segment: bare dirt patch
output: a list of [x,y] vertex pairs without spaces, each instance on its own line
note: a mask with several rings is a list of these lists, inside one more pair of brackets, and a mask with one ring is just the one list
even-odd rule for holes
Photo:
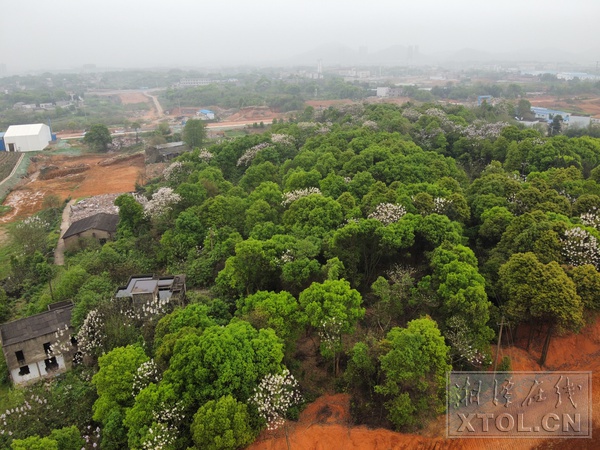
[[[453,450],[488,449],[497,450],[553,449],[564,450],[579,450],[600,448],[596,440],[584,439],[445,439],[445,417],[440,417],[419,434],[396,433],[385,429],[370,429],[363,426],[350,426],[350,398],[347,394],[325,395],[320,397],[302,412],[298,422],[289,422],[274,432],[263,432],[247,450],[339,450],[354,449],[383,450],[394,449]],[[524,328],[516,335],[515,346],[503,348],[500,356],[511,356],[512,369],[516,371],[541,370],[593,370],[592,409],[598,411],[600,407],[600,317],[596,319],[577,335],[572,334],[553,338],[545,367],[541,368],[538,363],[544,336],[536,337],[529,353],[524,350],[529,331]],[[600,418],[595,417],[593,435],[600,433]]]
[[[134,190],[136,181],[143,179],[145,175],[144,156],[140,154],[125,158],[115,158],[105,165],[111,157],[105,154],[89,154],[81,156],[74,156],[43,154],[31,164],[28,175],[18,187],[9,194],[5,200],[4,205],[12,206],[13,210],[8,214],[0,218],[0,223],[7,223],[27,217],[41,210],[45,198],[50,195],[56,195],[61,201],[70,198],[81,198],[104,194],[130,192]],[[56,166],[58,173],[69,172],[68,168],[85,166],[90,167],[83,172],[75,175],[58,176],[51,179],[43,180],[38,176],[40,169],[48,166]]]
[[127,92],[125,93],[119,93],[118,95],[120,99],[122,104],[128,104],[147,103],[151,103],[151,100],[145,95],[141,92]]
[[587,97],[583,96],[579,97],[568,97],[546,96],[540,96],[538,97],[533,97],[528,99],[533,106],[545,107],[547,108],[561,110],[573,111],[577,113],[576,115],[585,114],[596,118],[600,118],[600,97]]

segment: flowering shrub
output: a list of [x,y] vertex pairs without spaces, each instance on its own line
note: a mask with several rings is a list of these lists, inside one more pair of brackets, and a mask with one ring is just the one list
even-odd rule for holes
[[88,313],[79,331],[76,336],[79,350],[84,354],[91,355],[95,355],[103,347],[106,336],[104,332],[104,319],[101,313],[96,308]]
[[386,226],[399,220],[406,214],[406,209],[402,205],[398,205],[389,203],[380,203],[371,214],[369,214],[368,218],[372,218],[379,221]]
[[439,197],[435,197],[433,201],[434,201],[434,203],[433,212],[437,214],[445,214],[446,208],[452,203],[451,200]]
[[317,330],[321,345],[321,352],[323,356],[334,355],[341,343],[341,336],[343,324],[342,320],[334,317],[323,320]]
[[160,373],[158,367],[152,358],[150,360],[143,363],[138,368],[134,376],[132,390],[132,394],[134,398],[140,391],[146,387],[151,383],[158,383],[160,380]]
[[378,126],[376,122],[374,121],[368,120],[364,122],[363,123],[363,127],[368,128],[373,130],[377,130],[378,128]]
[[266,421],[268,430],[274,430],[280,427],[284,422],[285,416],[290,408],[298,404],[303,400],[299,390],[297,381],[285,367],[281,374],[269,374],[264,377],[258,386],[254,391],[254,395],[250,398],[250,402],[256,405],[260,416]]
[[289,145],[293,145],[295,141],[294,137],[289,135],[283,134],[272,134],[271,137],[271,142],[275,144]]
[[167,213],[171,210],[173,205],[181,201],[181,196],[173,191],[173,189],[168,187],[163,187],[153,194],[151,199],[146,202],[145,204],[140,202],[144,207],[144,212],[146,216],[154,218]]
[[598,240],[591,234],[587,231],[579,227],[575,227],[565,231],[564,238],[561,238],[562,248],[562,254],[568,264],[575,266],[590,264],[594,265],[598,269],[600,266],[600,248],[598,244]]
[[489,362],[486,358],[485,354],[478,350],[475,345],[469,337],[467,331],[469,328],[464,318],[456,316],[452,316],[447,322],[448,328],[445,334],[445,336],[450,343],[454,354],[459,360],[463,360],[476,367],[479,367]]
[[88,449],[93,449],[100,448],[101,430],[99,426],[93,429],[88,425],[86,433],[83,437],[86,443],[85,447],[81,450]]
[[315,187],[309,187],[311,188],[301,189],[289,192],[283,194],[284,199],[282,202],[282,206],[286,206],[303,197],[313,194],[321,194],[320,189]]
[[204,162],[209,163],[210,161],[214,156],[212,153],[204,149],[200,151],[198,156],[200,160]]
[[587,213],[580,215],[581,220],[584,225],[596,228],[598,230],[600,230],[600,216],[597,211],[595,207],[594,206],[593,210]]
[[489,123],[482,121],[476,121],[467,127],[462,129],[462,133],[465,137],[476,140],[493,139],[499,137],[503,129],[509,125],[508,123],[504,122]]
[[403,111],[402,116],[406,118],[412,122],[417,122],[422,115],[422,114],[416,110],[412,108],[408,108]]
[[237,162],[237,166],[248,166],[260,151],[270,147],[271,145],[265,141],[264,143],[258,144],[246,150],[244,154],[239,158]]
[[142,442],[142,450],[160,450],[168,448],[174,444],[180,432],[179,427],[184,418],[183,412],[183,408],[179,403],[174,406],[169,406],[165,404],[161,404],[159,411],[152,411],[154,421],[152,426],[148,430],[146,437]]
[[173,181],[178,179],[182,175],[186,172],[184,165],[180,162],[174,162],[164,169],[163,174],[164,178],[168,181]]

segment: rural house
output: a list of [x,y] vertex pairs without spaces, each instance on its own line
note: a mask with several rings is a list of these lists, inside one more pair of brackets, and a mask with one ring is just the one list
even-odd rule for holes
[[81,248],[85,246],[85,240],[90,239],[97,240],[100,244],[104,244],[107,240],[111,240],[115,237],[119,220],[119,216],[115,214],[103,213],[98,213],[73,222],[65,232],[62,238],[67,250],[73,250]]
[[77,351],[76,342],[71,336],[72,330],[70,323],[73,306],[72,302],[61,302],[48,306],[48,311],[32,316],[0,325],[0,341],[6,362],[14,385],[20,385],[36,381],[42,378],[64,372],[71,367],[73,358]]
[[152,275],[139,275],[131,276],[126,286],[120,287],[115,294],[115,299],[119,299],[126,298],[131,299],[133,306],[136,309],[151,305],[163,306],[168,304],[173,305],[183,305],[185,302],[185,295],[186,291],[184,274],[162,277],[157,278]]
[[147,164],[163,162],[166,162],[178,156],[183,153],[190,151],[190,148],[184,142],[180,141],[178,142],[173,142],[150,147],[145,150],[145,159]]
[[13,152],[21,152],[40,151],[47,147],[52,140],[52,134],[49,126],[44,124],[30,124],[26,125],[13,125],[8,128],[4,135],[4,139],[6,151]]

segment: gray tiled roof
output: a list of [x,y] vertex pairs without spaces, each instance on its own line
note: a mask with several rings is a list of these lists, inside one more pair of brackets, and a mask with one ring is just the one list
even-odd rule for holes
[[70,326],[73,304],[64,307],[55,309],[39,314],[0,325],[0,337],[2,341],[2,345],[5,346],[25,341],[56,332],[59,328],[65,328],[65,325]]
[[77,221],[70,225],[70,226],[64,234],[63,239],[70,237],[91,229],[95,229],[110,232],[116,232],[119,219],[119,215],[104,213],[99,213],[94,215],[93,215]]

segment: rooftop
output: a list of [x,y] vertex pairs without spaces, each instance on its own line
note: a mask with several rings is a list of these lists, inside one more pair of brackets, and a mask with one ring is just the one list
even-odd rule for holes
[[0,325],[0,336],[3,346],[11,345],[53,333],[66,326],[70,326],[73,303],[67,303],[69,304],[56,307],[56,305],[50,305],[50,310],[39,314]]
[[[130,278],[127,285],[119,288],[115,294],[115,298],[121,298],[130,297],[134,294],[147,293],[154,293],[157,289],[160,297],[168,297],[179,289],[181,284],[185,282],[185,275],[180,275],[156,278],[152,275],[135,275]],[[165,295],[168,291],[169,295]]]
[[35,135],[39,134],[43,127],[48,127],[47,125],[41,123],[37,124],[12,125],[8,128],[5,134],[5,138],[8,137],[14,137]]
[[119,219],[119,215],[104,213],[99,213],[76,221],[71,224],[64,234],[62,238],[65,239],[91,229],[95,229],[110,232],[116,232]]

